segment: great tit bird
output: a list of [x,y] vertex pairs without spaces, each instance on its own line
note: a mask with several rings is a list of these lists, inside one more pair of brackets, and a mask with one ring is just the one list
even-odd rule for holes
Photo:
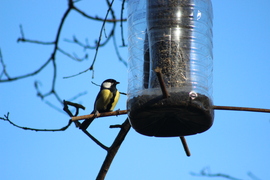
[[[116,87],[117,83],[118,84],[120,83],[113,79],[106,79],[101,85],[101,87],[99,92],[96,98],[94,105],[94,109],[92,113],[90,114],[95,114],[105,112],[112,112],[115,107],[119,99],[120,94]],[[91,123],[95,118],[95,117],[87,119],[80,125],[79,129],[86,130]]]

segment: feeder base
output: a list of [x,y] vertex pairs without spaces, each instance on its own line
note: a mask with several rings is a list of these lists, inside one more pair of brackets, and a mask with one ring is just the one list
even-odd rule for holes
[[194,100],[191,100],[187,92],[183,92],[177,93],[171,93],[169,98],[165,98],[165,100],[162,96],[154,97],[151,95],[144,95],[136,97],[130,100],[130,104],[129,113],[129,120],[132,126],[138,133],[149,136],[164,137],[170,137],[191,135],[203,132],[207,130],[212,126],[213,122],[213,113],[212,106],[211,102],[207,96],[199,94]]

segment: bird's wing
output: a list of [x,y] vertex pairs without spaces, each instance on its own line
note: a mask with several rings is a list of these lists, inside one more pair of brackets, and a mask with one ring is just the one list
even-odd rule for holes
[[108,89],[104,89],[100,91],[96,99],[95,106],[95,110],[102,111],[100,112],[105,111],[106,111],[107,107],[110,102],[111,98],[113,97],[113,93]]

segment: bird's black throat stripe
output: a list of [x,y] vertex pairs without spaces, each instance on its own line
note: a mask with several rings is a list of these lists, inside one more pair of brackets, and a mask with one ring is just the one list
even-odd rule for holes
[[113,92],[113,96],[110,100],[110,103],[108,105],[106,110],[107,112],[110,111],[110,110],[115,99],[116,93],[117,92],[116,87],[114,90],[113,88],[112,94]]

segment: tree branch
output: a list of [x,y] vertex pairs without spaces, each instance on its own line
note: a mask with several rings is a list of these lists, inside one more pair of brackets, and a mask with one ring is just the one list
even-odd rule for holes
[[75,53],[75,55],[72,55],[68,53],[60,48],[58,48],[58,52],[59,50],[60,52],[68,57],[73,60],[78,61],[80,62],[85,60],[88,59],[88,54],[84,54],[86,55],[82,58],[78,58]]
[[95,53],[91,66],[87,69],[76,74],[69,76],[63,77],[65,78],[69,78],[77,76],[86,72],[89,70],[93,71],[92,76],[93,79],[94,77],[94,65],[96,61],[99,49],[99,47],[104,45],[107,44],[107,43],[114,34],[114,31],[116,26],[116,22],[113,23],[113,26],[111,31],[109,35],[103,43],[101,45],[102,34],[105,27],[106,21],[110,12],[111,12],[113,17],[114,17],[114,13],[113,12],[112,7],[114,0],[110,1],[112,2],[108,2],[107,0],[108,8],[107,12],[105,16],[105,20],[103,21],[102,26],[100,30],[99,38],[96,44],[96,48]]
[[[200,173],[196,173],[192,172],[190,174],[194,176],[207,177],[219,177],[231,180],[243,180],[238,178],[237,178],[227,174],[219,173],[211,173],[211,171],[209,167],[205,167],[207,168],[203,168]],[[253,180],[259,180],[256,176],[249,172],[247,173],[249,177]]]
[[213,105],[212,108],[216,110],[229,110],[242,111],[246,111],[257,112],[261,112],[270,113],[270,109],[255,108],[241,107],[225,106],[217,106]]
[[121,125],[121,129],[114,141],[112,145],[110,147],[107,152],[107,155],[104,161],[96,179],[97,180],[101,180],[105,179],[105,177],[114,158],[126,136],[129,131],[131,126],[127,118],[124,123]]
[[202,171],[201,173],[191,173],[191,175],[195,176],[210,177],[220,177],[225,178],[231,180],[241,180],[243,179],[236,178],[226,174],[218,173],[210,173]]
[[18,128],[25,130],[38,131],[53,132],[60,131],[64,131],[69,127],[72,122],[73,121],[69,121],[67,125],[61,128],[53,129],[43,129],[33,128],[20,126],[12,122],[9,118],[9,113],[6,113],[8,114],[3,116],[5,117],[0,117],[0,119],[5,120],[3,121],[7,121],[12,125]]
[[72,121],[76,121],[85,119],[92,118],[95,116],[96,118],[101,117],[111,116],[115,116],[127,114],[127,110],[119,110],[111,112],[98,113],[97,115],[93,114],[91,114],[80,116],[72,117],[71,119]]
[[83,16],[89,19],[94,20],[105,22],[111,23],[120,22],[127,21],[127,20],[126,18],[116,19],[112,18],[114,19],[101,18],[97,16],[94,17],[86,14],[86,13],[74,6],[73,5],[73,9]]
[[17,42],[25,42],[37,44],[46,45],[51,45],[55,44],[54,40],[53,42],[46,42],[34,40],[27,39],[25,38],[23,28],[21,24],[20,27],[21,38],[19,38],[18,37]]
[[[55,89],[56,80],[57,74],[56,55],[56,53],[58,49],[60,35],[62,31],[62,28],[66,19],[68,15],[72,9],[73,5],[73,1],[71,0],[69,0],[68,3],[69,5],[67,9],[64,13],[61,19],[60,24],[57,31],[55,39],[53,44],[54,46],[53,51],[50,57],[40,68],[35,71],[34,72],[12,78],[9,76],[8,75],[6,71],[3,73],[5,74],[7,78],[5,79],[1,79],[0,82],[9,82],[29,77],[29,76],[33,76],[37,74],[42,70],[51,62],[52,62],[53,68],[53,73],[52,86],[50,91],[42,95],[40,91],[38,91],[38,95],[42,98],[43,98],[52,94],[53,94],[58,101],[58,102],[62,103],[62,99],[59,96]],[[25,39],[24,34],[22,27],[21,25],[20,28],[21,26],[20,30],[22,38],[20,39]],[[40,41],[28,40],[26,41],[29,42],[36,42],[41,45]]]
[[121,15],[121,19],[120,23],[121,31],[122,45],[122,47],[128,46],[125,44],[124,36],[123,23],[124,22],[123,15],[124,10],[125,0],[122,1]]

